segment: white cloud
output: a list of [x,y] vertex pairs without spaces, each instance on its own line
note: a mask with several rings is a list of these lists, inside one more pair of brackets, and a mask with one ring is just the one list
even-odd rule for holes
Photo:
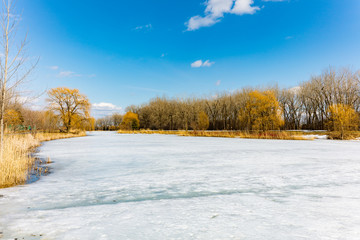
[[138,31],[142,30],[151,30],[153,28],[152,24],[145,24],[147,25],[138,26],[133,29]]
[[208,67],[212,66],[215,62],[211,62],[208,60],[206,60],[203,64],[202,66],[204,67]]
[[197,68],[201,67],[203,63],[202,64],[202,60],[198,60],[194,62],[190,65],[192,66],[190,67]]
[[221,20],[215,18],[210,15],[205,17],[197,16],[191,17],[189,21],[186,24],[188,28],[187,27],[187,31],[191,31],[196,30],[202,27],[206,27],[211,26]]
[[212,15],[214,17],[222,17],[223,15],[223,13],[230,12],[231,8],[233,7],[234,1],[235,0],[210,0],[207,2],[207,6],[205,12]]
[[210,62],[210,60],[207,60],[203,62],[202,60],[198,60],[196,61],[192,63],[191,62],[191,67],[193,68],[208,67],[212,66],[215,62]]
[[221,84],[221,80],[218,80],[215,84],[216,86],[220,86]]
[[188,22],[184,23],[187,27],[187,31],[193,31],[203,27],[211,26],[218,22],[223,18],[225,13],[241,15],[246,14],[253,14],[261,8],[253,5],[255,0],[209,0],[205,2],[206,7],[205,12],[205,16],[195,16],[190,18]]
[[253,14],[257,11],[261,9],[260,8],[256,6],[252,6],[253,2],[253,0],[236,0],[233,8],[231,11],[231,13],[238,14],[238,15],[249,14]]
[[111,103],[108,103],[102,102],[100,103],[94,103],[93,106],[94,108],[101,109],[115,109],[117,108],[116,105],[115,105]]
[[34,111],[39,111],[44,109],[45,108],[43,103],[40,102],[40,98],[36,96],[16,96],[16,102],[20,103],[20,104],[24,105],[30,109]]
[[92,104],[92,115],[96,118],[102,117],[106,116],[111,115],[114,113],[122,113],[122,107],[114,105],[114,104],[111,103],[101,102],[100,103],[96,103]]

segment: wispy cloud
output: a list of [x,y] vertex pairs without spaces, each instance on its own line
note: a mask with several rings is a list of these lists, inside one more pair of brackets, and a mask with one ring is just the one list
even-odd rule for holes
[[152,29],[153,28],[152,24],[145,24],[147,25],[143,25],[135,27],[133,30],[139,31],[142,30],[148,31]]
[[54,71],[59,69],[59,66],[49,66],[48,68],[52,70],[54,70]]
[[79,74],[75,73],[76,72],[68,71],[62,71],[56,76],[59,78],[65,78],[76,77],[80,77],[83,75]]
[[216,62],[210,62],[210,60],[207,60],[203,62],[202,60],[198,60],[196,61],[192,63],[191,62],[191,67],[194,68],[206,67],[210,67]]
[[71,71],[60,71],[57,75],[58,78],[64,78],[81,77],[85,77],[92,78],[96,77],[96,74],[79,74],[75,72]]
[[254,2],[253,0],[209,0],[204,3],[206,7],[204,14],[204,16],[199,16],[199,15],[191,17],[188,22],[184,23],[187,27],[187,31],[193,31],[198,29],[202,27],[206,27],[211,26],[218,22],[223,18],[225,13],[232,14],[240,15],[249,14],[253,14],[261,9],[257,6],[253,6]]
[[24,96],[20,96],[15,99],[20,103],[23,104],[31,103],[30,104],[38,103],[39,101],[39,99],[35,97]]
[[215,84],[216,86],[220,86],[221,84],[221,80],[218,80]]
[[37,96],[18,96],[17,98],[16,96],[16,101],[22,104],[23,105],[25,105],[32,110],[37,111],[43,110],[44,108],[43,104],[40,101],[39,97]]
[[[15,20],[16,21],[22,21],[22,19],[23,19],[21,15],[17,14],[9,14],[9,17]],[[8,14],[5,12],[1,15],[5,16]]]

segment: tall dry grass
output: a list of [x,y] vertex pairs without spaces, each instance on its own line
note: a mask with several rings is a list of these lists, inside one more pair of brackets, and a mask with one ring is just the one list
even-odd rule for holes
[[182,136],[208,137],[213,137],[234,138],[238,138],[261,139],[270,139],[293,140],[312,140],[307,138],[301,133],[297,132],[277,131],[260,132],[230,131],[188,131],[180,130],[176,131],[176,130],[172,131],[156,130],[137,130],[133,131],[119,130],[118,133],[123,134],[166,134]]
[[328,137],[329,139],[336,140],[360,140],[360,132],[358,131],[347,131],[342,134],[338,131],[332,131],[334,132],[329,132]]
[[35,148],[39,146],[41,142],[59,139],[83,136],[87,135],[84,131],[79,133],[47,133],[27,134],[9,135],[5,136],[4,146],[4,150],[3,159],[0,159],[0,188],[4,188],[25,183],[28,177],[29,171],[34,163],[34,159],[31,155],[31,153]]

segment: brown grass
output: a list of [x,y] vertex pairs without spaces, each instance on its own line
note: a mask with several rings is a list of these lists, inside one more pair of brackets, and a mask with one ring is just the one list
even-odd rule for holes
[[33,165],[34,159],[31,155],[31,153],[35,148],[39,146],[41,142],[59,139],[83,136],[87,134],[84,132],[80,132],[78,133],[47,133],[27,134],[9,135],[5,136],[4,147],[3,160],[0,159],[0,188],[4,188],[25,183],[28,177],[29,170]]
[[182,136],[208,137],[212,137],[235,138],[239,138],[262,139],[271,139],[294,140],[312,140],[305,137],[301,133],[297,132],[275,131],[263,132],[255,132],[233,131],[185,131],[181,130],[177,131],[152,130],[141,130],[133,131],[119,130],[118,133],[123,134],[168,134]]
[[341,133],[336,131],[332,132],[329,132],[328,137],[329,139],[336,140],[355,140],[360,138],[360,132],[356,131],[348,131],[343,134],[343,136],[341,136]]

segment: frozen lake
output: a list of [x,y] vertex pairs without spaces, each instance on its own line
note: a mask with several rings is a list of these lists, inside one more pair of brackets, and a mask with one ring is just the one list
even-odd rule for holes
[[39,157],[52,157],[52,173],[33,184],[0,190],[0,231],[5,239],[99,239],[155,239],[222,239],[285,239],[360,239],[360,142],[345,142],[321,140],[308,141],[252,140],[244,139],[200,138],[157,135],[119,135],[107,132],[97,132],[85,137],[47,142],[40,149]]

